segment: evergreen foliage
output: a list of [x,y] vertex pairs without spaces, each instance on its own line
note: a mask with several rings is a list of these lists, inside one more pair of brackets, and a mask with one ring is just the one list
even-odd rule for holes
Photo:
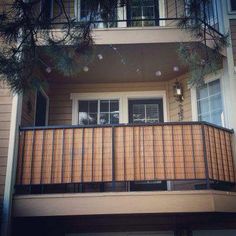
[[[222,34],[215,30],[216,24],[220,24],[214,20],[214,7],[212,4],[211,6],[212,0],[190,0],[186,2],[185,11],[186,15],[181,18],[178,23],[178,26],[182,29],[186,30],[191,33],[191,35],[199,41],[199,43],[191,44],[181,44],[178,51],[180,57],[185,65],[187,65],[191,74],[191,77],[188,83],[192,86],[201,86],[206,75],[212,73],[216,72],[222,65],[222,57],[220,52],[226,47],[228,46],[228,34]],[[208,44],[211,44],[211,48],[208,47]]]
[[[0,50],[0,72],[3,76],[1,77],[9,86],[13,92],[19,93],[32,88],[37,88],[45,82],[42,76],[36,76],[36,74],[40,74],[38,70],[49,65],[55,69],[66,76],[70,76],[81,68],[75,62],[78,58],[86,64],[92,57],[92,49],[93,41],[91,35],[91,30],[94,26],[94,22],[98,17],[98,13],[100,18],[105,21],[111,19],[114,13],[113,9],[118,6],[118,0],[86,0],[88,14],[87,19],[82,22],[78,22],[67,13],[63,0],[54,0],[53,5],[58,8],[58,13],[52,17],[50,15],[50,5],[48,0],[14,0],[12,4],[5,5],[0,13],[0,37],[3,41]],[[61,32],[60,38],[55,32],[55,28],[60,28]],[[122,0],[119,4],[123,5],[126,2]],[[57,21],[64,18],[64,22]],[[73,50],[70,49],[73,45]]]
[[[14,0],[12,4],[5,5],[0,13],[0,37],[2,41],[0,49],[0,71],[1,77],[9,86],[13,92],[19,93],[33,88],[37,88],[45,84],[44,76],[40,76],[40,72],[47,70],[50,72],[50,67],[65,76],[72,76],[80,71],[83,65],[89,63],[93,57],[93,43],[91,32],[98,20],[102,20],[108,23],[113,19],[117,7],[126,5],[130,0],[86,0],[86,5],[87,17],[83,22],[79,22],[72,18],[68,14],[64,5],[64,0],[54,0],[53,5],[59,10],[51,17],[49,0]],[[179,49],[179,53],[184,63],[188,65],[192,75],[190,84],[200,84],[204,76],[209,72],[216,71],[221,62],[220,51],[227,46],[227,41],[228,35],[223,35],[214,30],[208,23],[208,14],[206,10],[211,0],[190,0],[186,2],[186,14],[180,19],[178,26],[182,29],[189,31],[193,36],[199,39],[202,44],[188,45],[182,44]],[[209,40],[210,37],[213,45],[213,49],[209,51],[207,44]],[[60,28],[61,32],[60,37],[54,33],[55,28]],[[58,21],[63,18],[64,22]]]

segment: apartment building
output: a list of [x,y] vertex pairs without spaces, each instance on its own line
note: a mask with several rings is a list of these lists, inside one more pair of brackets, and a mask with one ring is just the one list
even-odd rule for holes
[[[127,6],[117,8],[117,19],[107,24],[98,21],[93,29],[94,49],[93,60],[88,63],[77,64],[82,67],[76,76],[66,77],[46,65],[43,75],[48,81],[48,89],[42,88],[23,95],[12,95],[3,83],[0,88],[0,156],[2,216],[2,233],[16,235],[128,235],[184,235],[188,236],[219,235],[231,236],[236,234],[236,204],[235,181],[236,140],[234,131],[236,123],[236,0],[212,0],[209,5],[209,26],[217,34],[230,33],[230,45],[222,53],[222,66],[216,73],[206,76],[204,85],[198,88],[189,86],[190,73],[187,66],[182,63],[177,52],[180,44],[197,44],[201,43],[188,32],[177,27],[177,23],[183,12],[186,1],[178,0],[132,0]],[[87,15],[84,0],[65,0],[64,4],[71,18],[82,21]],[[55,14],[58,10],[52,0],[50,14]]]

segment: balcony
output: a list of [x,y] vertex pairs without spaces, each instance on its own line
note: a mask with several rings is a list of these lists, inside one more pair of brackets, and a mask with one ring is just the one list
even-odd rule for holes
[[[119,6],[114,9],[114,13],[105,20],[101,16],[100,12],[89,14],[86,9],[86,1],[82,4],[78,4],[78,1],[72,5],[73,1],[64,1],[65,13],[62,12],[57,4],[51,7],[51,19],[54,19],[52,29],[57,31],[59,38],[63,31],[61,26],[65,25],[67,26],[68,20],[79,23],[88,21],[93,29],[93,37],[95,45],[113,44],[148,43],[163,43],[186,42],[199,42],[199,39],[195,38],[188,32],[182,31],[177,26],[180,20],[186,18],[189,14],[189,7],[187,1],[183,0],[176,1],[170,0],[151,1],[147,2],[141,0],[130,3],[122,7]],[[205,7],[206,18],[203,21],[203,15],[196,16],[196,18],[192,21],[196,20],[207,26],[207,29],[215,34],[220,34],[220,18],[218,10],[222,8],[217,1],[211,0]],[[211,48],[211,43],[209,39],[208,43]]]
[[72,126],[61,126],[21,128],[16,183],[16,194],[80,192],[97,192],[157,190],[166,190],[165,185],[166,181],[172,183],[172,189],[176,190],[203,189],[229,189],[235,184],[235,175],[231,142],[232,130],[225,129],[205,122],[176,122],[145,125],[136,125],[90,126],[86,127]]

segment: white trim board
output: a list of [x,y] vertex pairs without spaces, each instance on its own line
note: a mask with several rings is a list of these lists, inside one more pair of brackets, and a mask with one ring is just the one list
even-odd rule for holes
[[77,125],[78,123],[78,101],[80,100],[111,99],[117,99],[119,100],[120,112],[120,123],[128,123],[128,100],[131,99],[154,99],[161,98],[163,101],[163,115],[165,123],[167,120],[167,100],[166,91],[162,90],[160,91],[140,91],[118,92],[114,92],[92,93],[71,93],[70,97],[72,101],[72,125]]

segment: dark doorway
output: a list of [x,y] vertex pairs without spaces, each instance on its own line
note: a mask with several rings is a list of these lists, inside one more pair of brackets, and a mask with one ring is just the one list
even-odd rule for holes
[[[140,124],[153,124],[161,122],[164,122],[163,111],[163,100],[161,99],[138,99],[136,100],[130,100],[129,103],[129,123]],[[133,191],[160,191],[167,190],[167,185],[166,181],[157,181],[153,180],[155,181],[143,181],[139,182],[135,181],[134,182],[130,182],[130,190]]]
[[47,113],[47,97],[39,90],[37,90],[36,107],[36,113],[35,122],[35,126],[44,126],[46,125]]

